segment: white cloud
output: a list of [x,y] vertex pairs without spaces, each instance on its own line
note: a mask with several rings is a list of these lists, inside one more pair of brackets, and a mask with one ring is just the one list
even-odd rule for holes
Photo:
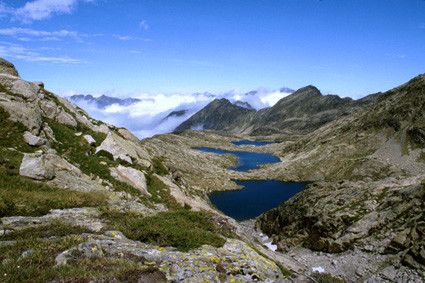
[[[258,89],[254,94],[248,94],[232,91],[216,95],[208,93],[182,94],[153,94],[141,93],[130,96],[141,99],[141,101],[132,105],[124,106],[116,104],[111,105],[103,109],[98,108],[96,104],[90,104],[86,102],[78,102],[79,106],[86,110],[89,114],[95,118],[118,126],[125,127],[141,138],[148,137],[157,134],[171,132],[180,124],[205,106],[215,98],[226,98],[233,102],[238,100],[247,102],[257,110],[266,107],[272,106],[280,99],[289,94],[276,91],[269,91],[266,89]],[[173,111],[179,110],[186,110],[185,114],[179,117],[174,116],[164,119]],[[79,92],[66,92],[61,95],[69,96]]]
[[139,27],[144,30],[147,31],[150,27],[146,20],[143,20],[139,22]]
[[0,35],[6,36],[17,37],[22,41],[28,41],[29,37],[33,37],[40,38],[45,41],[54,40],[58,40],[61,38],[70,38],[79,39],[80,35],[78,32],[74,31],[65,30],[65,29],[54,31],[36,30],[36,29],[16,27],[12,27],[8,28],[0,28]]
[[72,58],[67,56],[50,56],[42,54],[34,50],[26,48],[20,45],[7,43],[0,43],[0,57],[10,57],[8,58],[18,59],[31,62],[47,62],[51,63],[74,64],[78,64],[83,62],[77,59]]
[[0,4],[0,14],[5,15],[11,15],[15,19],[22,22],[29,23],[34,21],[43,20],[49,18],[53,15],[58,14],[70,14],[74,9],[79,2],[92,2],[95,0],[33,0],[25,3],[22,7],[16,8],[9,7],[1,3]]

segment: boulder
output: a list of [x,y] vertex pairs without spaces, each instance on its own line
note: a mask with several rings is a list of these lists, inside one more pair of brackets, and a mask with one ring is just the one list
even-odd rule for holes
[[124,128],[120,128],[119,130],[118,128],[118,133],[125,139],[131,141],[135,143],[139,143],[140,141],[136,136],[131,133],[131,132]]
[[40,130],[43,122],[41,112],[39,108],[34,106],[27,103],[16,101],[9,100],[9,101],[0,101],[0,106],[8,112],[11,120],[22,123],[27,129],[27,130],[36,135],[40,134]]
[[0,73],[5,74],[11,75],[17,77],[19,77],[19,75],[14,65],[11,63],[2,58],[0,58]]
[[54,168],[46,159],[46,155],[39,154],[25,154],[22,161],[20,166],[19,173],[22,177],[23,176],[38,180],[48,180],[53,179],[55,175]]
[[23,136],[25,141],[30,145],[33,146],[39,146],[43,145],[47,143],[47,140],[43,138],[36,136],[31,133],[27,131],[26,131]]
[[46,137],[51,140],[54,141],[56,141],[53,130],[50,127],[47,123],[44,123],[43,126],[43,131]]
[[77,127],[77,122],[74,118],[73,116],[66,112],[62,109],[59,113],[56,118],[57,119],[55,120],[61,124],[67,125],[73,127]]
[[109,132],[107,136],[100,146],[96,148],[96,153],[97,153],[103,150],[111,154],[112,155],[114,160],[120,159],[126,161],[131,164],[132,164],[132,159],[131,157],[124,147],[123,143],[122,142],[122,138],[118,137],[117,135],[110,132]]
[[40,89],[41,88],[37,85],[33,83],[22,80],[15,80],[12,85],[11,92],[21,95],[26,99],[31,100],[35,100]]
[[139,145],[129,140],[123,138],[114,132],[110,131],[105,139],[100,146],[96,148],[96,153],[101,151],[105,151],[111,154],[115,160],[121,159],[131,164],[133,163],[133,160],[137,160],[139,164],[145,166],[149,166],[150,164],[148,160],[149,156],[145,150]]
[[138,189],[145,195],[151,196],[147,190],[147,184],[146,179],[144,173],[140,171],[130,167],[126,167],[121,165],[116,166],[118,167],[112,168],[111,169],[111,176],[122,182],[126,183]]
[[93,145],[97,142],[96,141],[91,135],[85,135],[83,136],[84,138],[88,143],[88,144]]
[[40,107],[43,113],[46,117],[50,119],[54,119],[56,116],[58,112],[58,107],[53,101],[47,100],[42,100],[40,103]]

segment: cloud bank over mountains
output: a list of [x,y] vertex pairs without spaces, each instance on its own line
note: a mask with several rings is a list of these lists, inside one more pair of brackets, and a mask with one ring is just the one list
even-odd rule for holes
[[97,119],[107,122],[116,126],[125,127],[130,130],[140,138],[144,138],[159,134],[172,132],[179,125],[216,98],[227,98],[233,103],[240,105],[246,105],[246,103],[257,110],[267,107],[273,106],[278,100],[290,94],[292,90],[286,88],[279,90],[270,90],[261,88],[247,93],[243,93],[236,91],[231,91],[219,94],[205,93],[183,94],[142,94],[134,95],[129,99],[119,99],[106,96],[95,97],[88,95],[75,95],[67,97],[69,100],[88,112],[92,116]]

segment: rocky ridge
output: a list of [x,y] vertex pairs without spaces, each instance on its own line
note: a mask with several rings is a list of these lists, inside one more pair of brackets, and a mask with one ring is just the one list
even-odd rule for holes
[[[371,258],[376,258],[376,264],[371,264],[367,269],[346,271],[344,276],[356,280],[365,280],[371,277],[381,280],[403,280],[406,276],[420,280],[424,273],[424,215],[425,172],[424,151],[425,76],[421,75],[401,86],[380,95],[374,102],[364,109],[327,125],[294,142],[287,142],[276,151],[283,159],[282,163],[265,169],[269,174],[284,180],[308,180],[313,182],[308,188],[293,198],[259,217],[256,226],[272,237],[280,250],[289,253],[294,253],[302,247],[330,254],[329,263],[341,253],[353,255],[357,252],[366,254]],[[406,268],[414,270],[413,274],[406,275]],[[334,274],[342,276],[344,272],[334,270]]]
[[354,101],[350,98],[341,98],[336,95],[322,95],[320,91],[314,86],[308,86],[298,90],[279,100],[274,106],[256,111],[253,108],[242,105],[232,104],[226,99],[216,99],[191,117],[176,128],[176,132],[192,129],[196,129],[195,125],[203,125],[202,129],[228,131],[234,134],[240,134],[256,136],[261,136],[284,133],[288,135],[301,134],[309,133],[330,122],[352,113],[366,106],[377,98],[378,94]]
[[153,146],[141,142],[126,129],[118,128],[93,119],[81,109],[45,89],[43,84],[22,80],[12,64],[2,59],[0,63],[0,113],[1,117],[0,148],[1,152],[0,163],[0,249],[1,273],[5,281],[21,281],[62,282],[72,280],[99,282],[157,282],[173,280],[186,282],[223,281],[264,281],[283,278],[281,268],[261,253],[262,246],[251,242],[238,232],[238,225],[209,206],[204,194],[185,180],[185,174],[167,166],[162,157],[153,150]]

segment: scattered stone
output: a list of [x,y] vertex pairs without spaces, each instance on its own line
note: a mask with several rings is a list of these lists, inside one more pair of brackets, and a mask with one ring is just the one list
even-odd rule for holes
[[122,232],[118,231],[107,231],[103,234],[109,237],[112,237],[118,239],[126,239],[125,235]]
[[33,146],[40,146],[46,144],[47,140],[43,138],[38,137],[27,131],[26,131],[23,136],[25,141],[30,145]]
[[3,236],[7,235],[13,232],[12,231],[12,230],[5,229],[1,229],[0,232],[0,237]]
[[170,282],[202,282],[206,278],[222,278],[224,282],[252,282],[254,277],[260,281],[267,278],[278,281],[281,277],[281,273],[277,265],[272,261],[263,257],[245,243],[239,240],[228,240],[223,247],[217,248],[206,245],[188,252],[180,252],[170,247],[160,247],[126,239],[121,239],[104,235],[90,235],[90,240],[59,254],[56,258],[56,265],[63,265],[75,260],[88,257],[93,258],[99,257],[116,258],[128,257],[142,262],[149,267],[147,273],[138,274],[134,282],[163,282]]
[[88,258],[98,258],[103,257],[104,253],[103,254],[102,248],[98,243],[92,242],[87,242],[80,244],[78,247],[78,252],[79,250],[82,254],[84,256]]
[[92,145],[96,144],[96,140],[90,135],[89,136],[88,134],[83,136],[84,138],[88,143],[88,144]]
[[32,249],[27,250],[25,251],[21,254],[20,259],[22,259],[32,256],[34,254],[34,250]]
[[44,123],[43,126],[43,131],[45,135],[48,139],[52,141],[56,141],[53,130],[50,127],[47,123]]

